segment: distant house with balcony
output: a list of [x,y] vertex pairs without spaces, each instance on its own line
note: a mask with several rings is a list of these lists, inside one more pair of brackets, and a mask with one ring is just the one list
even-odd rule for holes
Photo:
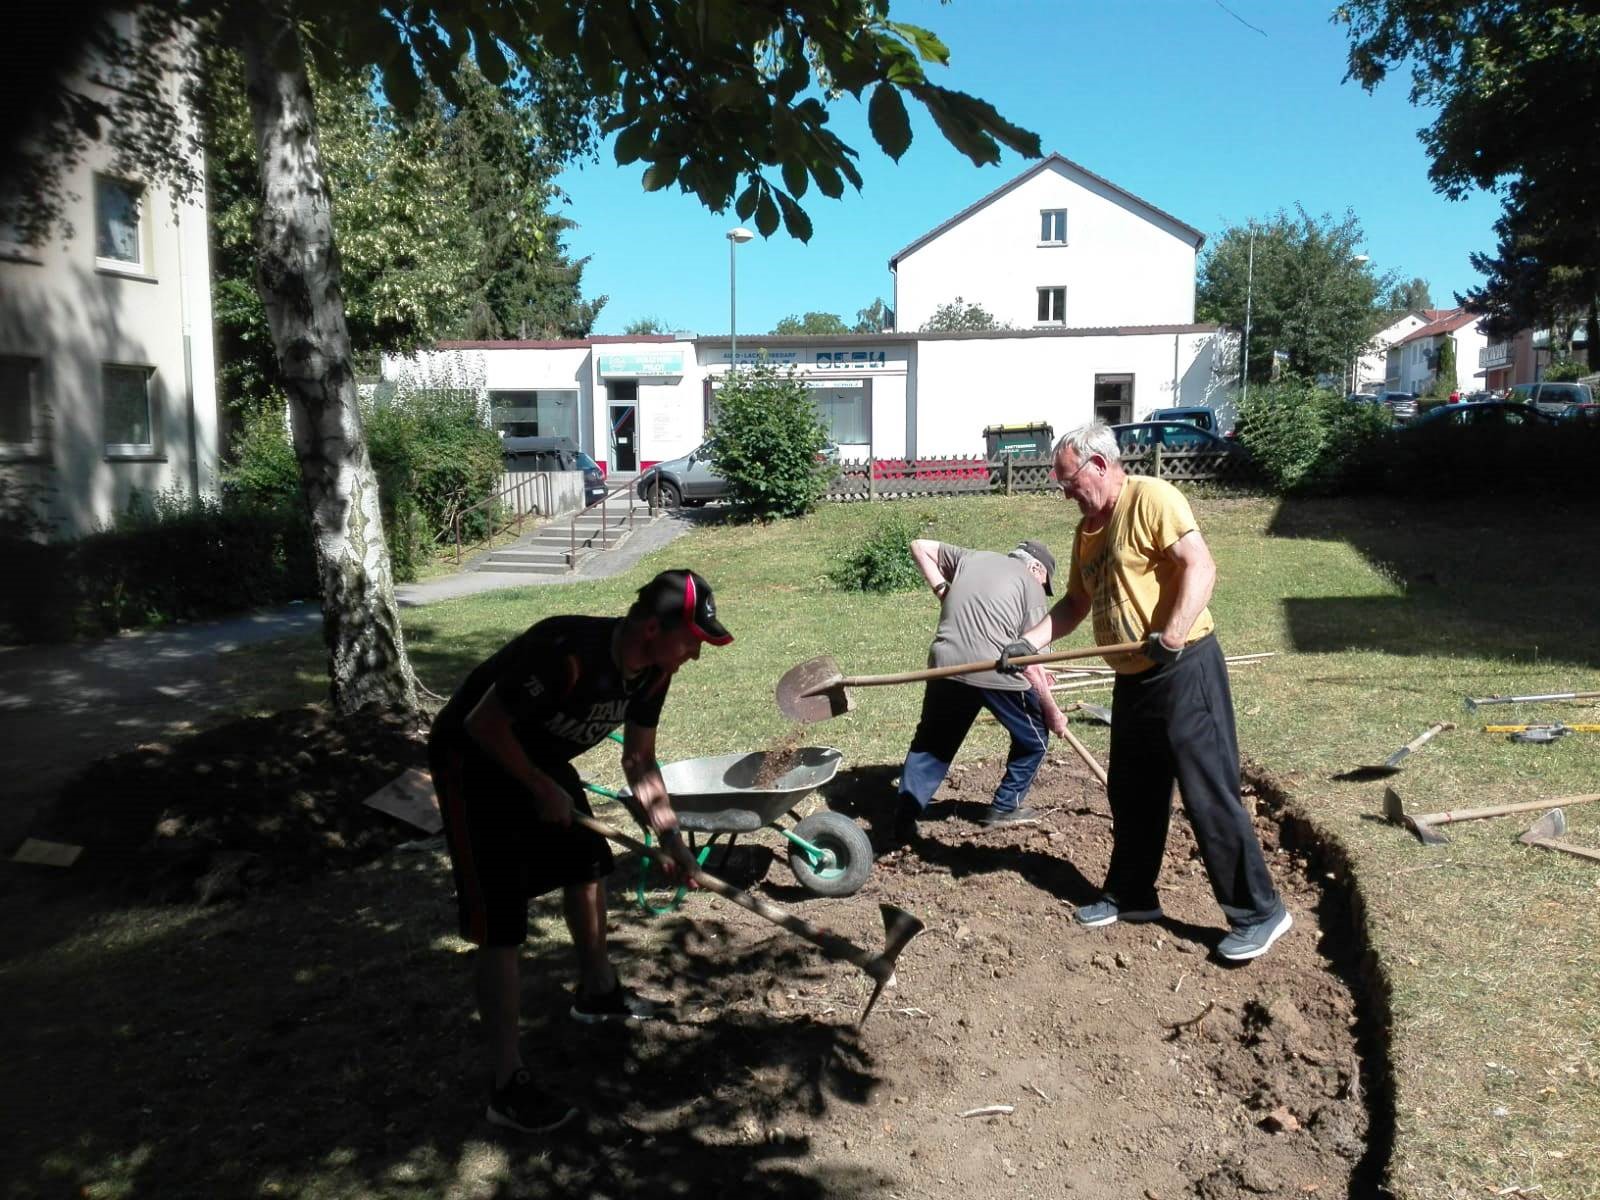
[[1420,311],[1409,311],[1375,333],[1368,344],[1368,349],[1356,359],[1350,382],[1350,391],[1376,393],[1386,388],[1388,352],[1392,346],[1430,323],[1430,319]]
[[1385,389],[1420,394],[1432,388],[1443,365],[1443,347],[1448,341],[1454,348],[1454,377],[1446,381],[1451,391],[1472,391],[1478,387],[1477,375],[1480,352],[1487,347],[1487,338],[1478,326],[1482,317],[1459,309],[1425,310],[1420,314],[1428,322],[1392,344],[1387,352]]

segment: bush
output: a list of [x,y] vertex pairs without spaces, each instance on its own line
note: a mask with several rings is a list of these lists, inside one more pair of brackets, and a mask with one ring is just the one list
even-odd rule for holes
[[1543,382],[1572,382],[1580,380],[1590,373],[1590,368],[1576,359],[1564,358],[1550,362],[1543,374]]
[[925,581],[910,553],[910,544],[919,534],[918,527],[896,512],[883,519],[857,548],[845,556],[828,574],[829,580],[840,590],[884,593],[914,590],[925,585]]
[[1387,434],[1391,421],[1388,411],[1377,405],[1351,403],[1336,393],[1320,390],[1305,381],[1290,380],[1252,390],[1241,408],[1237,429],[1238,440],[1251,451],[1255,463],[1275,491],[1286,492],[1330,491],[1355,482],[1357,474],[1365,470],[1365,455]]
[[[365,434],[377,484],[395,579],[410,580],[436,541],[450,530],[456,514],[490,497],[498,486],[504,464],[499,437],[483,423],[476,391],[468,388],[402,390],[386,403],[371,405],[364,414]],[[234,444],[235,465],[228,471],[226,486],[228,497],[306,520],[298,462],[281,408],[249,416]],[[486,533],[491,514],[479,509],[464,525],[463,534],[476,538]]]
[[714,467],[727,482],[729,499],[737,516],[762,520],[802,515],[814,509],[824,492],[835,467],[822,458],[830,440],[804,384],[791,369],[782,373],[766,362],[732,372],[715,396],[715,419],[708,433]]

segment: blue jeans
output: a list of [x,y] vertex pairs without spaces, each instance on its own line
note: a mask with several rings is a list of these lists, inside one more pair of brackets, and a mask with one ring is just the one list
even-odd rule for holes
[[1006,812],[1020,808],[1048,749],[1048,735],[1038,698],[1031,688],[1024,691],[1005,691],[981,688],[949,679],[933,679],[926,683],[920,719],[901,773],[900,794],[915,801],[924,810],[949,771],[952,762],[980,710],[987,708],[1011,735],[1011,745],[1006,770],[992,802],[995,811]]

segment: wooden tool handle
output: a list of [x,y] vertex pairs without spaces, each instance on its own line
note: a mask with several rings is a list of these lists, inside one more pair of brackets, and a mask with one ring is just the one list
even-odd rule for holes
[[1411,741],[1403,748],[1406,753],[1413,752],[1421,747],[1441,732],[1457,728],[1453,722],[1438,722]]
[[[691,858],[674,856],[674,860],[699,885],[818,946],[828,957],[848,962],[880,981],[892,974],[893,964],[879,955],[874,955],[839,934],[811,922],[738,888],[701,868]],[[661,855],[667,853],[663,848],[654,849],[606,824],[579,812],[573,812],[573,822],[644,855]]]
[[1107,773],[1085,744],[1067,729],[1062,736],[1090,769],[1102,786],[1108,786],[1108,778]]
[[1596,862],[1600,862],[1600,850],[1581,846],[1559,840],[1547,838],[1534,838],[1525,840],[1524,844],[1533,845]]
[[[851,687],[884,686],[952,676],[997,669],[998,659],[890,674],[852,677],[840,679],[836,686]],[[1146,642],[1139,641],[1014,657],[1010,663],[1022,667],[1071,659],[1140,652],[1144,650]]]
[[1543,810],[1556,806],[1563,806],[1600,801],[1600,793],[1592,793],[1525,802],[1461,810],[1451,810],[1412,816],[1414,820],[1432,825]]

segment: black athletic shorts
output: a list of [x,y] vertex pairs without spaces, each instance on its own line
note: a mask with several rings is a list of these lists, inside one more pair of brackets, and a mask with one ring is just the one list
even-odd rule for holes
[[[430,744],[430,764],[453,868],[462,938],[481,946],[514,946],[527,940],[527,899],[560,888],[604,879],[615,866],[606,838],[576,825],[566,828],[536,819],[534,798],[529,790],[480,750]],[[592,816],[577,772],[568,762],[540,768],[572,796],[575,809]]]

